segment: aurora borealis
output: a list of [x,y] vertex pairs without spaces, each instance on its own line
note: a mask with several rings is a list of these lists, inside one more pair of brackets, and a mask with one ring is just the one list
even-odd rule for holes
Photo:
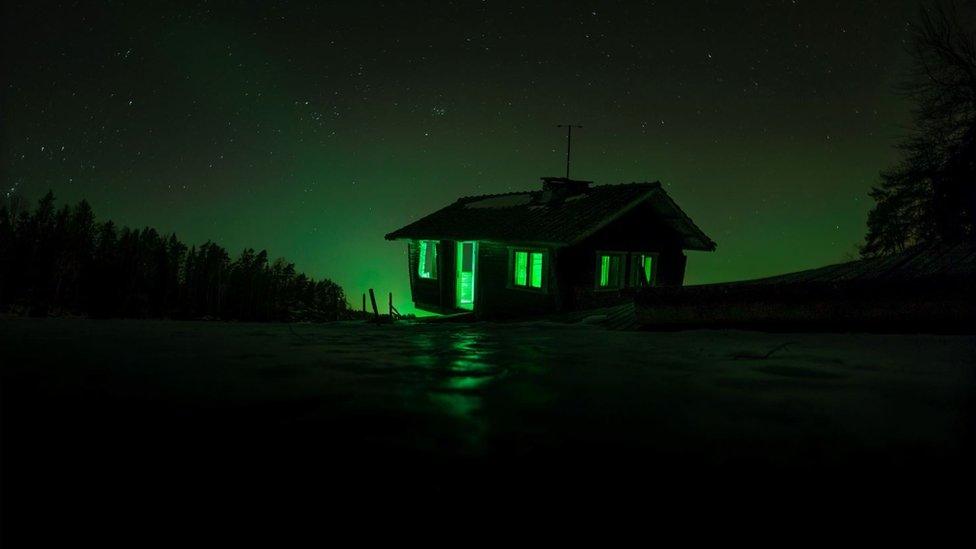
[[870,201],[866,194],[880,170],[898,159],[894,145],[908,119],[909,105],[893,91],[908,61],[904,49],[918,4],[913,0],[826,2],[775,0],[737,3],[700,1],[524,5],[489,2],[419,3],[367,3],[273,2],[244,7],[234,3],[6,3],[2,14],[4,69],[0,163],[3,187],[34,201],[51,188],[62,203],[88,198],[100,219],[175,232],[188,243],[215,239],[234,253],[251,246],[294,261],[299,270],[340,283],[354,302],[369,287],[393,292],[402,311],[410,312],[404,243],[385,241],[382,235],[465,195],[537,188],[540,176],[563,174],[565,132],[556,124],[582,124],[573,137],[573,176],[602,183],[661,180],[672,197],[719,244],[716,253],[689,253],[687,283],[715,282],[768,275],[842,261],[863,238]]

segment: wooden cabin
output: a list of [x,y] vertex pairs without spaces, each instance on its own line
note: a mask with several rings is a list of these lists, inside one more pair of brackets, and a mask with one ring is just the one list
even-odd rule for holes
[[409,273],[413,302],[418,309],[440,313],[472,311],[481,316],[521,316],[610,305],[632,296],[634,289],[646,286],[680,286],[683,282],[686,264],[685,250],[713,251],[716,246],[673,201],[658,182],[592,186],[591,182],[546,176],[540,190],[460,198],[452,204],[385,236],[389,240],[407,240]]

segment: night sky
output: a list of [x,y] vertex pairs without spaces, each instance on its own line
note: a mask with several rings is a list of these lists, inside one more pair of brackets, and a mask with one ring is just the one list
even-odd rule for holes
[[386,242],[382,235],[465,195],[538,188],[540,176],[564,174],[565,133],[556,123],[583,124],[574,134],[573,177],[604,183],[662,180],[670,194],[719,245],[714,253],[690,252],[687,283],[714,282],[768,275],[844,260],[862,239],[877,172],[898,158],[893,145],[905,132],[910,106],[893,91],[908,65],[905,47],[917,9],[916,0],[848,1],[776,0],[745,2],[684,0],[620,4],[606,2],[511,5],[493,2],[407,3],[327,2],[188,3],[178,7],[147,2],[5,3],[4,13],[0,183],[33,201],[51,188],[63,203],[88,198],[100,219],[176,232],[188,244],[214,239],[235,255],[248,246],[293,260],[300,271],[339,282],[356,303],[366,287],[395,292],[400,310],[410,311],[404,242]]

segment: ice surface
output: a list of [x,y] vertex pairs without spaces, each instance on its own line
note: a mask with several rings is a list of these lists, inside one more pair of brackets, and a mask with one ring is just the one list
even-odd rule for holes
[[[63,494],[67,486],[119,491],[137,478],[140,495],[172,484],[186,489],[215,481],[230,492],[242,485],[282,499],[282,486],[303,486],[323,493],[446,494],[455,502],[473,494],[508,495],[524,489],[553,501],[605,501],[633,489],[671,503],[729,505],[746,494],[760,504],[797,506],[856,489],[874,512],[916,512],[922,500],[940,518],[968,512],[976,338],[959,336],[838,334],[779,334],[727,331],[652,333],[607,331],[597,326],[537,322],[509,324],[286,325],[148,321],[24,320],[0,321],[4,430],[7,466],[21,468],[33,484],[16,494]],[[831,505],[856,504],[838,497]]]

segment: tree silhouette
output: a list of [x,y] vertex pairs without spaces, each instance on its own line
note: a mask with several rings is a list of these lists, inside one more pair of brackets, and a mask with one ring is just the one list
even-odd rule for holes
[[899,164],[881,173],[881,184],[871,190],[870,195],[877,203],[868,216],[868,232],[861,254],[867,256],[882,255],[901,251],[914,244],[942,241],[955,241],[976,236],[976,41],[973,4],[943,3],[922,9],[912,44],[913,70],[900,90],[915,102],[911,132],[899,146],[903,156]]
[[212,241],[190,249],[174,235],[161,235],[154,229],[117,228],[113,222],[97,223],[89,203],[83,201],[72,207],[55,208],[55,197],[49,191],[31,212],[15,197],[0,205],[0,311],[37,315],[79,314],[94,317],[169,318],[206,318],[255,321],[334,320],[351,316],[342,288],[330,280],[316,281],[296,271],[294,265],[282,259],[269,261],[267,252],[246,248],[234,262],[225,249]]

